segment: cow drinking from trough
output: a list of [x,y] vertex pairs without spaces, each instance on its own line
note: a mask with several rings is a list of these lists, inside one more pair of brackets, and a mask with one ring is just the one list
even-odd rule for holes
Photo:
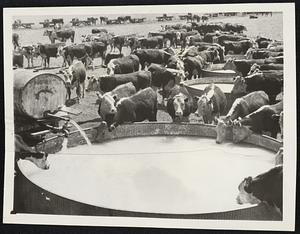
[[226,129],[230,127],[232,127],[232,121],[240,117],[243,117],[255,111],[262,106],[266,105],[269,103],[269,99],[267,94],[263,91],[254,91],[235,100],[232,105],[226,116],[222,117],[222,115],[217,121],[216,132],[217,134],[216,143],[222,143],[225,139],[226,133]]

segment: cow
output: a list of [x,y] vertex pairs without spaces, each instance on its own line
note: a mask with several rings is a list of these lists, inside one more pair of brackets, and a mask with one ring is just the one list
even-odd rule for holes
[[144,69],[145,69],[146,64],[149,64],[154,63],[166,65],[168,61],[168,60],[172,55],[169,53],[163,50],[157,49],[140,49],[135,51],[132,53],[139,57],[139,60],[143,70]]
[[174,55],[170,57],[167,62],[166,67],[169,68],[180,70],[184,71],[184,64],[182,60],[176,55]]
[[186,121],[191,113],[192,113],[196,110],[196,106],[195,102],[192,97],[188,92],[185,87],[184,87],[180,85],[175,85],[169,92],[167,96],[167,110],[168,114],[172,117],[173,122],[179,122]]
[[180,83],[184,74],[183,75],[183,71],[172,69],[167,68],[159,64],[152,63],[148,68],[148,71],[151,72],[152,78],[152,80],[151,85],[155,87],[163,89],[162,90],[162,95],[165,99],[168,91],[176,84]]
[[113,36],[112,40],[113,42],[111,48],[111,52],[115,50],[115,48],[118,48],[120,54],[121,54],[123,46],[124,46],[126,39],[126,37],[124,36]]
[[186,44],[190,46],[192,46],[196,44],[196,42],[202,42],[204,41],[203,36],[199,35],[201,34],[195,34],[197,35],[193,35],[186,37]]
[[283,109],[283,101],[280,102],[273,105],[265,105],[261,107],[255,111],[244,117],[233,121],[233,142],[236,143],[240,142],[247,138],[254,132],[260,134],[264,132],[271,132],[271,137],[275,138],[280,131],[280,127],[279,122],[277,116]]
[[15,49],[20,46],[19,41],[19,34],[15,33],[13,33],[12,36],[12,41],[14,49]]
[[275,103],[275,99],[278,94],[282,91],[283,85],[283,73],[284,72],[280,71],[278,73],[270,72],[256,72],[248,76],[244,77],[244,78],[239,76],[235,77],[234,84],[233,88],[231,92],[232,95],[239,96],[242,94],[246,94],[255,91],[265,91],[269,97],[270,103]]
[[281,64],[263,64],[259,65],[255,63],[250,67],[249,73],[248,71],[247,75],[253,74],[257,69],[261,71],[278,70],[283,70],[283,65]]
[[139,71],[139,57],[133,54],[127,56],[115,59],[112,59],[107,65],[107,73],[108,75],[119,74],[131,73],[132,72]]
[[284,57],[282,56],[278,56],[276,57],[270,57],[265,59],[264,62],[266,64],[274,63],[277,64],[283,64],[284,62]]
[[28,146],[28,144],[26,144],[22,136],[18,134],[15,134],[14,138],[15,140],[15,154],[17,162],[20,159],[31,161],[33,163],[39,168],[45,170],[49,169],[49,163],[47,160],[47,158],[48,154],[44,152],[38,151],[33,147]]
[[269,99],[267,94],[263,91],[254,91],[235,100],[232,105],[226,116],[222,117],[222,115],[217,121],[216,132],[217,134],[216,143],[220,144],[224,141],[226,133],[226,128],[231,127],[232,125],[232,121],[239,118],[240,117],[244,117],[249,114],[255,111],[262,106],[269,104]]
[[197,101],[197,109],[195,113],[198,116],[203,118],[204,123],[209,124],[217,122],[217,118],[224,112],[227,104],[227,100],[225,95],[221,89],[219,87],[212,83],[207,86],[204,90],[204,94],[200,97],[196,96],[195,98]]
[[89,53],[92,53],[92,46],[87,44],[74,44],[72,45],[64,46],[60,46],[58,50],[58,54],[59,54],[63,57],[64,61],[62,65],[63,66],[67,64],[70,66],[73,62],[74,58],[76,58],[84,64],[85,64],[86,68],[88,66],[88,62],[92,62],[92,60],[89,56]]
[[108,33],[108,31],[106,29],[102,28],[94,28],[93,30],[92,28],[92,32],[91,30],[92,34],[104,33]]
[[219,55],[219,60],[216,59],[214,62],[215,63],[224,63],[225,55],[225,51],[224,47],[219,45],[220,44],[214,43],[207,43],[201,42],[203,43],[199,43],[197,46],[199,52],[204,50],[208,50],[212,51],[217,50]]
[[84,98],[85,87],[86,71],[84,64],[80,61],[74,61],[72,65],[66,70],[62,70],[63,74],[65,78],[65,83],[66,83],[68,99],[70,100],[71,96],[71,89],[75,87],[76,87],[76,92],[78,101],[78,103],[80,98]]
[[56,31],[51,30],[47,29],[46,31],[45,29],[43,36],[48,36],[52,44],[55,43],[55,40],[59,40],[63,42],[64,42],[68,39],[70,39],[72,43],[74,43],[75,31],[72,29],[67,29]]
[[233,53],[234,54],[245,54],[248,50],[248,49],[253,47],[254,43],[250,40],[232,41],[227,41],[226,39],[223,43],[223,45],[225,48],[225,55],[227,55],[231,50]]
[[130,83],[123,84],[116,87],[116,88],[109,92],[107,92],[102,95],[98,92],[97,93],[99,105],[98,109],[98,113],[101,118],[107,123],[107,126],[109,126],[113,123],[113,119],[117,111],[115,104],[122,98],[131,96],[136,93],[136,89],[132,82],[128,82]]
[[249,38],[242,36],[227,34],[222,34],[219,36],[217,36],[217,43],[221,45],[222,46],[226,45],[223,43],[226,41],[242,41],[246,40],[244,41],[250,40]]
[[39,55],[39,50],[37,46],[33,45],[28,45],[30,46],[22,46],[21,49],[21,54],[23,54],[23,56],[27,59],[28,69],[30,66],[30,61],[33,68],[34,67],[33,63],[33,59],[34,57],[38,57]]
[[47,63],[49,68],[50,64],[50,58],[52,57],[56,58],[61,55],[59,53],[59,49],[61,46],[61,44],[57,44],[59,43],[55,44],[39,44],[38,47],[38,52],[39,54],[42,58],[42,66],[44,62],[44,67],[48,66],[47,65]]
[[135,87],[137,91],[141,89],[143,89],[150,86],[151,84],[151,73],[148,71],[138,71],[136,72],[124,74],[117,74],[100,77],[100,81],[99,82],[101,91],[106,92],[112,91],[115,88],[119,85],[124,84],[130,82],[132,82]]
[[246,59],[263,59],[271,57],[283,56],[283,52],[275,52],[265,49],[257,49],[249,48],[245,55],[246,57]]
[[204,51],[200,51],[198,55],[194,57],[187,57],[183,60],[185,72],[188,73],[187,78],[187,79],[191,79],[194,75],[199,77],[201,74],[203,68],[211,63],[216,61],[220,61],[220,59],[219,54],[217,50],[206,50]]
[[103,65],[105,60],[105,54],[107,49],[107,45],[105,43],[101,42],[93,42],[89,43],[85,43],[85,44],[87,51],[88,56],[91,60],[92,64],[92,68],[94,69],[94,64],[93,59],[96,57],[100,57]]
[[115,115],[114,122],[109,128],[110,131],[114,130],[117,126],[126,122],[139,122],[143,121],[147,119],[150,121],[156,121],[157,119],[156,114],[157,116],[157,95],[155,91],[150,87],[141,90],[135,94],[129,97],[125,98],[121,98],[116,105],[117,111]]
[[142,38],[141,38],[138,40],[140,44],[142,49],[156,49],[154,48],[162,49],[163,47],[163,43],[164,41],[163,36],[152,36],[154,37]]
[[244,77],[248,74],[250,70],[252,65],[256,63],[256,64],[260,65],[265,64],[265,60],[264,59],[256,60],[244,60],[246,59],[238,60],[230,58],[226,61],[226,62],[223,68],[225,70],[234,70],[236,73],[237,74]]
[[273,41],[268,45],[267,49],[270,49],[271,47],[282,46],[283,46],[283,41],[275,41],[277,40]]
[[256,37],[258,38],[254,41],[258,44],[258,48],[267,48],[268,46],[272,41],[271,39],[263,37]]
[[250,203],[251,204],[258,204],[262,202],[266,202],[269,206],[273,208],[282,216],[282,206],[283,200],[282,202],[283,186],[283,168],[281,164],[272,168],[266,172],[260,174],[253,178],[250,176],[246,178],[240,183],[238,187],[239,193],[236,199],[237,203],[240,204]]
[[104,64],[106,67],[108,63],[113,59],[120,58],[124,57],[124,56],[123,54],[115,53],[107,53],[105,56]]

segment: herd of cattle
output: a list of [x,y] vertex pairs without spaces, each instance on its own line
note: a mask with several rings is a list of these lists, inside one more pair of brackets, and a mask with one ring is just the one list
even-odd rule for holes
[[[191,114],[196,114],[205,124],[215,124],[217,133],[216,142],[221,144],[225,139],[226,131],[231,130],[233,134],[233,142],[238,143],[249,137],[253,132],[260,134],[268,132],[272,137],[283,136],[283,42],[261,37],[255,39],[249,38],[242,33],[247,29],[242,25],[238,24],[211,23],[201,24],[193,23],[185,25],[181,24],[164,26],[162,31],[149,33],[148,37],[126,36],[115,36],[104,29],[93,29],[91,34],[82,36],[82,43],[78,44],[65,45],[66,40],[74,41],[75,32],[71,29],[60,31],[45,31],[45,35],[49,36],[51,44],[22,47],[18,44],[17,35],[13,35],[14,46],[28,59],[28,65],[34,56],[41,56],[48,65],[50,57],[62,56],[64,61],[62,65],[69,67],[61,69],[66,81],[69,99],[71,95],[71,89],[76,87],[77,99],[84,98],[84,91],[96,91],[99,105],[98,112],[110,131],[114,130],[117,126],[126,122],[157,121],[158,99],[159,93],[163,98],[162,107],[171,117],[174,122],[181,121],[186,121]],[[222,64],[222,70],[232,70],[236,72],[231,93],[231,100],[227,99],[222,89],[213,83],[207,85],[202,96],[192,96],[185,87],[184,80],[201,76],[203,70],[216,64]],[[87,76],[86,70],[96,57],[102,57],[102,64],[107,67],[107,76]],[[253,198],[253,188],[249,189],[250,180],[248,177],[238,188],[244,195],[239,195],[238,202],[243,203]],[[272,184],[277,183],[276,195],[281,192],[279,184],[282,189],[282,167],[278,166],[267,173],[275,173],[276,178]],[[282,198],[271,196],[270,201],[281,210],[282,206]],[[130,47],[131,53],[125,57],[121,52],[125,46]],[[226,57],[237,54],[244,55],[244,59],[236,59],[230,58],[225,61]],[[281,149],[277,157],[283,157]],[[245,199],[245,193],[249,195],[249,199]],[[112,53],[117,48],[119,53]],[[54,41],[61,40],[60,44]],[[262,196],[256,199],[264,199]]]

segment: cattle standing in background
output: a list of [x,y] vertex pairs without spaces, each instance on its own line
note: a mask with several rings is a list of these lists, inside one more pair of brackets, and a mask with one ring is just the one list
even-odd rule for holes
[[247,59],[263,59],[271,57],[283,56],[283,52],[275,52],[265,49],[259,49],[249,48],[245,55]]
[[136,72],[124,74],[117,74],[101,77],[100,78],[100,88],[103,92],[107,92],[111,91],[117,87],[119,85],[124,84],[130,82],[132,82],[135,87],[137,91],[141,89],[143,89],[150,86],[151,84],[151,73],[148,71],[138,71]]
[[30,161],[36,165],[38,167],[42,169],[49,169],[49,163],[47,160],[47,158],[48,154],[44,152],[38,152],[34,147],[30,147],[25,143],[23,138],[19,135],[15,134],[15,150],[16,160],[22,159]]
[[271,133],[271,137],[276,138],[278,132],[280,132],[280,127],[278,119],[275,114],[279,114],[283,109],[283,102],[280,102],[273,105],[266,105],[261,107],[255,111],[244,117],[234,121],[233,124],[233,143],[237,143],[247,138],[254,132],[260,134],[267,131]]
[[282,214],[282,210],[283,178],[283,169],[282,164],[271,169],[264,173],[260,174],[254,178],[250,177],[246,178],[238,185],[239,193],[236,199],[238,204],[243,204],[248,203],[253,204],[257,204],[261,202],[267,202],[267,204],[275,209],[280,211],[280,214]]
[[225,95],[219,87],[214,84],[209,84],[204,90],[204,94],[200,97],[195,97],[197,101],[197,109],[195,113],[198,116],[202,117],[205,124],[210,124],[213,122],[217,122],[217,118],[223,113],[225,109],[227,104],[227,100]]
[[14,33],[12,35],[12,41],[14,48],[15,49],[20,46],[19,43],[19,35],[20,34]]
[[39,55],[39,51],[38,47],[35,46],[35,45],[29,46],[22,46],[21,51],[21,52],[25,57],[27,59],[28,69],[30,66],[30,61],[32,66],[33,67],[34,67],[33,63],[33,59],[34,57],[38,57]]
[[142,38],[141,38],[138,40],[140,44],[142,49],[156,49],[154,48],[162,49],[163,47],[163,36],[152,36],[154,37]]
[[232,90],[231,93],[232,95],[237,96],[243,95],[254,91],[258,91],[260,90],[266,92],[269,97],[270,102],[271,104],[276,102],[275,97],[282,91],[283,85],[283,72],[279,70],[277,74],[277,72],[256,72],[250,75],[243,78],[241,77],[236,77],[234,81],[234,85]]
[[263,37],[259,37],[254,41],[258,44],[258,48],[267,48],[268,46],[272,41],[273,40]]
[[44,67],[46,67],[48,63],[48,67],[49,69],[50,64],[50,57],[55,57],[55,58],[59,56],[59,50],[58,48],[62,45],[60,44],[39,44],[38,47],[38,52],[39,54],[42,58],[42,67],[44,62]]
[[120,54],[121,54],[123,46],[124,46],[126,38],[125,36],[115,36],[111,39],[113,39],[113,42],[111,48],[111,52],[115,50],[115,48],[118,48]]
[[248,49],[253,47],[253,42],[249,40],[244,40],[240,41],[224,41],[223,44],[225,48],[225,55],[227,55],[230,50],[231,52],[232,50],[233,54],[245,54],[248,50]]
[[136,93],[136,89],[134,85],[130,82],[128,83],[117,86],[115,89],[102,95],[99,92],[97,93],[98,97],[99,104],[98,113],[101,118],[107,123],[107,126],[109,126],[113,123],[113,119],[117,111],[115,104],[122,98],[131,96]]
[[63,73],[65,77],[67,89],[68,99],[72,98],[71,97],[71,89],[74,87],[76,87],[76,92],[78,101],[78,103],[80,98],[84,98],[85,84],[86,74],[86,70],[84,64],[80,61],[76,61],[65,71],[63,71]]
[[155,49],[141,49],[134,51],[134,54],[139,57],[139,60],[143,69],[145,69],[145,63],[149,64],[153,63],[162,64],[164,65],[167,64],[168,60],[171,56],[171,54],[163,50]]
[[117,126],[126,122],[139,122],[143,121],[147,119],[150,121],[156,121],[157,109],[157,94],[152,88],[148,87],[148,88],[141,90],[135,94],[130,97],[120,99],[116,105],[117,109],[117,112],[115,116],[114,123],[108,128],[111,130],[115,129]]
[[175,85],[170,91],[167,98],[167,111],[171,117],[173,121],[173,122],[178,121],[186,121],[185,118],[188,118],[190,114],[194,112],[196,109],[196,104],[195,104],[193,99],[184,86]]
[[105,56],[105,55],[107,48],[106,44],[102,42],[92,42],[90,43],[86,43],[85,46],[88,55],[91,60],[92,64],[92,68],[94,71],[94,58],[96,57],[100,57],[101,59],[102,65],[104,64]]
[[255,63],[251,66],[249,73],[248,71],[247,75],[251,75],[252,74],[257,70],[263,71],[274,70],[283,70],[283,64],[263,64],[259,65]]
[[94,28],[96,29],[92,29],[91,33],[92,31],[92,34],[103,33],[108,33],[108,31],[106,29],[102,28]]
[[134,72],[139,70],[139,60],[138,56],[131,54],[131,55],[116,59],[113,59],[108,63],[107,68],[107,74],[109,75],[118,74],[122,74]]
[[62,65],[63,66],[67,64],[70,66],[73,62],[74,58],[76,58],[82,62],[87,67],[89,62],[93,63],[92,62],[92,59],[90,58],[88,53],[91,53],[92,51],[92,47],[91,45],[83,44],[75,44],[73,45],[69,45],[64,47],[60,46],[58,50],[58,54],[59,54],[63,57],[64,61]]
[[226,133],[226,128],[231,127],[232,125],[232,121],[240,117],[244,117],[249,114],[255,111],[262,106],[266,105],[269,103],[269,99],[267,94],[265,92],[261,91],[255,91],[235,100],[232,105],[226,116],[218,119],[217,122],[216,130],[217,134],[216,143],[221,143],[224,141]]
[[43,36],[48,36],[52,44],[55,43],[55,40],[59,40],[63,42],[64,42],[68,39],[70,39],[72,43],[74,43],[75,31],[71,29],[66,29],[62,30],[56,31],[49,30],[45,30]]

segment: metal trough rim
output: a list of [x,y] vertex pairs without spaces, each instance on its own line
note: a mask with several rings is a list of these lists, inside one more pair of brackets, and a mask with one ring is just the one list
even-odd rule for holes
[[[96,131],[95,138],[90,140],[95,143],[99,143],[110,140],[129,137],[148,136],[161,136],[165,135],[176,136],[189,136],[208,137],[212,138],[216,136],[215,129],[214,131],[215,125],[202,124],[196,123],[178,123],[156,122],[141,122],[137,123],[125,124],[116,128],[115,132],[110,132],[102,127],[93,127],[84,129],[84,131]],[[114,209],[106,207],[100,207],[63,197],[59,195],[46,190],[30,181],[21,171],[17,165],[17,170],[20,171],[21,176],[36,189],[42,190],[44,194],[55,197],[56,196],[60,199],[64,199],[69,202],[76,204],[78,203],[90,207],[93,209],[99,208],[100,209],[108,210],[110,214],[115,213],[117,217],[119,213],[123,216],[146,217],[182,218],[188,218],[217,219],[212,217],[220,215],[225,217],[228,213],[230,217],[235,212],[239,213],[244,211],[247,213],[258,207],[258,209],[267,209],[264,204],[252,205],[240,209],[211,213],[175,214],[133,211]],[[276,152],[283,144],[279,141],[270,137],[254,134],[244,141],[245,142]],[[78,131],[74,131],[70,133],[70,138],[78,133]],[[226,139],[229,141],[231,137],[227,130]],[[50,141],[57,139],[52,137]],[[98,215],[96,214],[88,214],[91,215]],[[131,129],[131,132],[127,129]]]

